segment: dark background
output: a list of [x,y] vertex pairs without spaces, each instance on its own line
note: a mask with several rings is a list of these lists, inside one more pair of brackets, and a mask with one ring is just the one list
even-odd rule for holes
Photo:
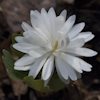
[[[99,55],[100,49],[100,0],[0,0],[0,100],[100,100],[100,53]],[[68,13],[67,19],[70,15],[75,14],[76,14],[77,18],[76,19],[76,23],[83,22],[87,23],[83,31],[92,31],[95,36],[95,38],[91,41],[85,44],[85,48],[86,47],[90,48],[98,52],[98,55],[94,57],[90,58],[81,58],[83,59],[89,63],[93,65],[92,71],[88,73],[86,72],[85,71],[82,75],[82,79],[77,81],[73,83],[72,90],[74,94],[71,94],[69,91],[68,87],[65,88],[59,91],[54,93],[50,93],[46,94],[40,93],[28,87],[26,84],[19,80],[12,80],[7,73],[2,61],[2,49],[7,49],[16,60],[18,58],[14,55],[12,53],[10,49],[11,39],[12,34],[14,33],[18,33],[18,34],[22,31],[21,24],[24,21],[28,23],[30,23],[30,19],[29,14],[30,16],[30,10],[34,10],[35,9],[40,11],[43,7],[48,11],[49,8],[53,6],[56,11],[57,15],[64,9],[65,9],[69,12]]]

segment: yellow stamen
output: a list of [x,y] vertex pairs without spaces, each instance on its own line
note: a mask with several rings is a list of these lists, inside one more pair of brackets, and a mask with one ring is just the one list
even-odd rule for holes
[[56,39],[53,49],[54,52],[57,48],[58,46],[58,41]]

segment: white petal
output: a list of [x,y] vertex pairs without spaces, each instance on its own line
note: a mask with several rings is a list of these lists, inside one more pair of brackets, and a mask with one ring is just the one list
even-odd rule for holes
[[14,45],[13,43],[13,48],[21,52],[26,53],[27,53],[28,50],[23,48],[17,43],[15,43]]
[[85,26],[85,23],[81,22],[83,23],[81,23],[74,25],[70,32],[69,31],[68,35],[70,39],[77,35],[82,31]]
[[50,77],[46,80],[45,79],[44,86],[44,87],[47,86],[47,85],[51,78],[54,72],[54,67],[51,72],[51,73]]
[[13,45],[13,49],[14,48],[24,53],[26,53],[31,49],[41,49],[41,47],[30,44],[26,43],[16,43]]
[[28,35],[28,36],[23,37],[24,42],[35,45],[35,41],[33,40],[31,36]]
[[60,51],[64,49],[66,46],[66,41],[62,40],[61,43],[60,49],[59,49],[55,51]]
[[[72,67],[77,71],[80,73],[82,73],[82,70],[87,71],[91,71],[92,66],[86,62],[81,59],[77,57],[73,57],[73,56],[67,54],[63,54],[61,57]],[[80,69],[81,69],[81,70],[80,71]]]
[[26,41],[23,40],[23,36],[16,36],[15,39],[18,43],[22,43]]
[[34,31],[27,31],[31,37],[32,37],[35,42],[35,44],[40,46],[44,47],[47,42],[43,37],[36,32]]
[[44,23],[42,15],[37,11],[30,11],[34,13],[31,13],[31,22],[34,29],[34,30],[38,30],[35,28],[40,28],[45,34],[49,39],[50,37],[50,35],[48,29],[46,27],[45,23]]
[[54,68],[54,56],[52,54],[48,59],[44,65],[42,72],[42,79],[45,80],[49,79],[49,78],[51,75],[52,71]]
[[[69,38],[67,34],[66,35],[62,34],[60,38],[62,38],[60,39],[58,43],[59,43],[58,45],[58,47],[61,47],[55,51],[61,51],[65,50],[70,42]],[[59,44],[60,41],[61,40],[61,44],[60,42]]]
[[74,69],[70,66],[67,64],[68,74],[68,75],[70,78],[70,79],[74,81],[77,80],[77,76]]
[[42,20],[38,20],[40,19],[35,15],[33,15],[32,19],[31,17],[31,21],[34,31],[36,27],[37,28],[40,28],[44,30],[44,26],[45,27],[43,22],[43,18]]
[[87,38],[86,37],[85,42],[87,42],[91,40],[96,36],[92,34]]
[[50,77],[46,80],[45,79],[44,86],[44,87],[47,86],[47,85],[51,78],[54,72],[54,67],[51,72],[51,73]]
[[61,57],[72,67],[77,71],[81,73],[82,73],[82,71],[80,67],[79,60],[78,61],[77,57],[72,56],[64,53],[61,53],[60,57]]
[[55,33],[53,35],[54,40],[59,40],[60,37],[61,39],[61,33],[59,32],[64,24],[64,20],[63,16],[58,16],[57,18],[56,16],[55,23]]
[[31,9],[30,14],[31,19],[33,16],[33,19],[35,15],[39,20],[43,20],[42,19],[40,12],[36,10],[32,10]]
[[85,71],[90,72],[92,67],[93,66],[83,60],[79,58],[78,57],[80,65],[80,66],[83,71]]
[[63,49],[63,48],[65,44],[63,39],[61,42],[60,50]]
[[27,49],[41,49],[41,47],[31,44],[27,43],[23,42],[25,43],[16,43],[16,45],[20,45],[22,48]]
[[73,15],[69,17],[62,28],[61,31],[62,32],[65,34],[69,34],[68,33],[74,24],[75,22],[76,17],[77,16]]
[[68,75],[72,80],[77,80],[77,77],[74,69],[69,66],[62,58],[57,58],[58,62],[57,60],[59,72],[60,72],[62,76],[66,81],[68,79]]
[[78,48],[74,49],[67,49],[66,52],[69,53],[75,54],[79,56],[91,57],[97,55],[97,52],[87,48]]
[[23,32],[23,35],[24,37],[28,37],[29,35],[27,32]]
[[29,72],[28,76],[33,76],[33,78],[37,78],[36,77],[43,66],[45,62],[50,55],[51,54],[46,54],[48,55],[45,55],[37,59],[37,60],[32,66]]
[[42,16],[40,14],[39,16],[34,12],[36,11],[31,10],[30,13],[31,21],[31,25],[32,23],[33,28],[36,27],[38,27],[39,23],[41,24],[41,22],[39,18]]
[[80,75],[82,74],[80,73],[76,71],[75,71],[78,79],[79,79],[83,76]]
[[51,30],[51,36],[52,40],[51,42],[53,45],[53,43],[55,39],[55,32],[56,34],[55,23],[56,15],[54,9],[51,7],[48,12],[48,16],[50,20]]
[[47,34],[43,32],[43,30],[39,28],[35,28],[39,35],[40,34],[45,40],[50,41],[50,39],[47,35]]
[[57,56],[55,60],[56,68],[57,72],[60,79],[60,80],[66,84],[69,84],[70,83],[70,79],[66,80],[63,78],[58,68],[58,64],[57,61],[58,57]]
[[57,57],[58,56],[60,56],[61,52],[55,52],[57,51],[53,52],[53,55]]
[[32,57],[27,54],[26,54],[14,63],[15,66],[19,66],[28,65],[34,63],[36,59],[34,58],[36,57]]
[[23,38],[24,42],[31,44],[36,45],[36,41],[34,41],[32,37],[26,32],[24,32],[23,35],[24,37]]
[[86,41],[86,37],[87,38],[93,33],[91,32],[82,32],[80,33],[76,36],[71,39],[71,41],[75,40],[79,38],[84,38]]
[[51,31],[50,20],[47,13],[47,12],[43,7],[41,10],[41,14],[43,18],[44,23],[46,28],[48,29],[49,33],[51,33]]
[[29,65],[25,66],[14,66],[14,68],[15,70],[24,71],[30,70],[31,66],[32,65]]
[[70,42],[67,47],[66,50],[72,48],[73,49],[81,47],[85,44],[85,40],[82,38],[75,40]]
[[30,12],[30,16],[31,18],[33,14],[34,16],[34,10],[31,10]]
[[68,35],[66,35],[64,39],[64,45],[63,49],[65,49],[68,45],[70,42]]
[[51,74],[51,75],[46,81],[45,79],[44,86],[44,87],[47,86],[47,85],[51,78],[54,72],[54,68],[53,67]]
[[22,25],[21,25],[24,31],[32,30],[33,28],[25,22],[22,22]]
[[66,40],[66,48],[70,42],[68,35],[67,34],[65,38]]
[[63,16],[65,21],[66,19],[67,12],[68,11],[64,10],[60,13],[60,16]]
[[47,51],[52,51],[53,50],[50,42],[46,44],[45,47]]
[[57,18],[56,16],[55,22],[56,26],[54,27],[56,27],[56,31],[60,31],[62,27],[64,24],[64,20],[63,16],[58,16]]
[[51,7],[48,12],[48,14],[50,17],[51,15],[54,20],[56,18],[56,14],[54,9],[55,8]]
[[35,57],[37,58],[42,56],[48,52],[44,49],[40,49],[32,50],[32,49],[27,52],[30,56]]
[[56,66],[58,69],[63,78],[66,80],[68,79],[68,69],[67,68],[68,64],[61,58],[57,58],[56,62],[57,60],[57,65],[59,66]]

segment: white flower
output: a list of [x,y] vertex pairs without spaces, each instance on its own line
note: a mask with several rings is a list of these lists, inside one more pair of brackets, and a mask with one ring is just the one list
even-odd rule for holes
[[32,10],[30,14],[32,27],[28,25],[28,24],[24,22],[22,23],[22,27],[25,32],[24,31],[23,36],[19,36],[15,37],[15,40],[19,43],[16,43],[12,46],[19,51],[20,51],[26,54],[25,55],[14,63],[14,69],[17,70],[25,71],[30,70],[28,76],[33,76],[35,80],[41,69],[42,70],[41,77],[45,82],[44,86],[46,86],[53,74],[54,70],[56,70],[59,77],[65,84],[68,84],[70,81],[70,79],[74,81],[81,77],[81,73],[84,71],[88,71],[87,72],[91,71],[92,66],[86,62],[76,56],[81,56],[90,57],[94,56],[98,53],[90,49],[82,47],[84,44],[94,38],[94,35],[90,32],[81,32],[83,29],[85,25],[85,23],[84,22],[74,25],[76,16],[74,15],[70,16],[66,22],[66,10],[63,10],[59,16],[56,16],[55,12],[53,8],[50,8],[48,12],[43,8],[40,13],[36,10]]

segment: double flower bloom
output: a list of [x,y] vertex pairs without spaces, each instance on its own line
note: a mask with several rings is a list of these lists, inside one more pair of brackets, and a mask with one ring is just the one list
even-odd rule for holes
[[28,24],[24,22],[22,23],[22,27],[25,32],[24,31],[23,36],[19,36],[15,37],[15,40],[18,42],[14,44],[13,47],[19,51],[20,51],[26,54],[25,55],[14,63],[14,69],[16,70],[25,71],[29,70],[29,72],[28,76],[33,76],[34,78],[34,80],[42,69],[41,78],[42,79],[45,81],[44,86],[48,86],[47,85],[55,70],[56,70],[59,77],[65,84],[69,84],[70,80],[70,79],[74,81],[81,77],[81,73],[84,71],[91,71],[92,65],[89,64],[83,60],[77,57],[80,56],[91,57],[96,55],[98,53],[90,49],[82,47],[87,42],[94,38],[94,35],[90,32],[81,32],[83,29],[85,25],[85,23],[84,22],[74,25],[76,16],[74,15],[70,16],[65,22],[66,18],[66,10],[63,10],[59,16],[56,16],[55,12],[53,8],[50,8],[48,12],[43,8],[40,14],[37,10],[31,11],[30,17],[31,15],[31,21],[32,27],[28,25]]

